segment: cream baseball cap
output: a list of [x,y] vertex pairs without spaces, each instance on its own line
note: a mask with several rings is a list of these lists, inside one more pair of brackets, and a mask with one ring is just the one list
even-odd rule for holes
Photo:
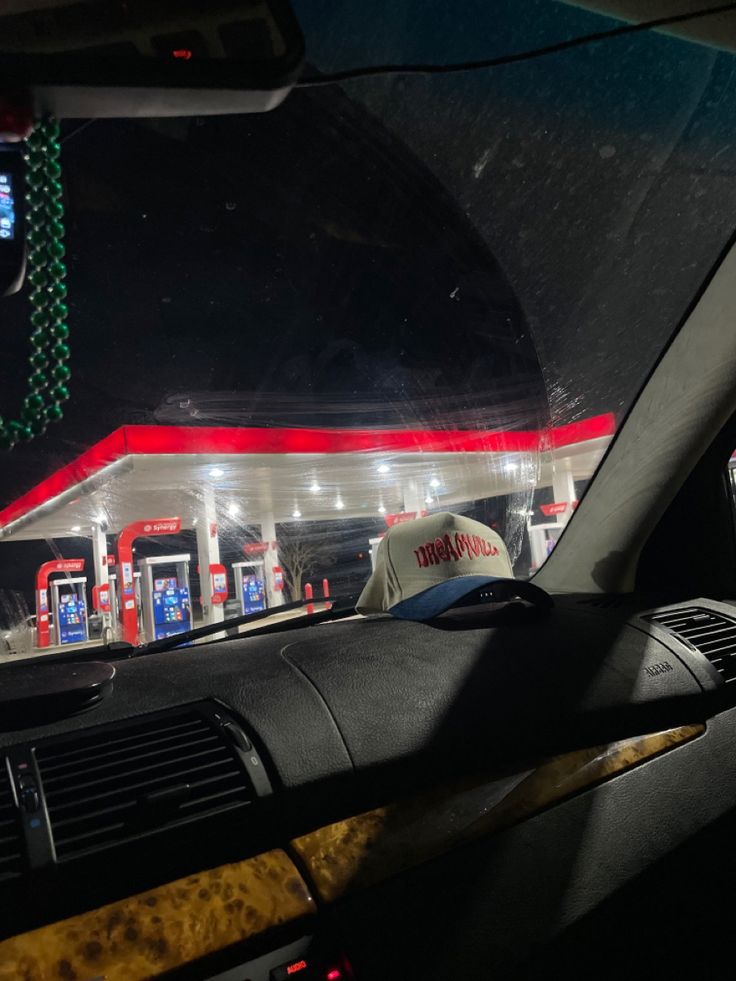
[[374,570],[357,603],[359,613],[387,612],[402,619],[427,620],[444,612],[464,600],[477,590],[494,583],[507,583],[514,588],[503,588],[503,600],[516,596],[549,605],[551,601],[545,592],[529,583],[515,581],[507,549],[501,537],[486,525],[472,519],[448,512],[442,512],[398,524],[390,528],[378,546]]

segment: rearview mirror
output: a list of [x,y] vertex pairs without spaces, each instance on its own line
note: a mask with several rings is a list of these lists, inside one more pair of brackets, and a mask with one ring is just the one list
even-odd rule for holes
[[304,45],[300,28],[286,0],[56,0],[3,0],[0,15],[0,94],[25,88],[31,92],[34,113],[70,118],[198,115],[263,112],[277,107],[297,81],[303,63]]

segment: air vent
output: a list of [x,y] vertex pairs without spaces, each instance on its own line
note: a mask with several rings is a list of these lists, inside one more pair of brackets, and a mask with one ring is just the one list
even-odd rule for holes
[[24,847],[18,811],[4,758],[0,758],[0,884],[8,880],[15,879],[22,875],[24,868]]
[[736,619],[703,608],[691,607],[645,616],[644,620],[654,623],[665,629],[687,645],[705,656],[728,683],[736,679]]
[[247,775],[232,746],[216,725],[195,711],[153,717],[133,724],[91,729],[82,736],[42,745],[35,752],[47,805],[57,859],[61,861],[117,845],[147,834],[246,807],[254,797]]

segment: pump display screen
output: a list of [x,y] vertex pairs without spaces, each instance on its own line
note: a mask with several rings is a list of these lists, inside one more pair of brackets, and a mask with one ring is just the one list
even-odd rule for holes
[[242,583],[243,595],[243,610],[245,614],[260,612],[266,609],[265,590],[265,585],[263,580],[251,575],[243,577]]
[[15,215],[13,181],[12,175],[0,170],[0,240],[5,240],[12,241],[15,237]]
[[[152,595],[155,633],[155,638],[160,639],[187,631],[191,626],[191,615],[189,591],[186,587],[173,586],[154,590]],[[172,580],[156,580],[154,585],[158,586],[160,582],[176,582],[176,578]]]
[[86,617],[86,604],[74,594],[64,594],[59,596],[59,604],[57,613],[58,619],[58,634],[60,643],[64,644],[84,642],[87,638]]

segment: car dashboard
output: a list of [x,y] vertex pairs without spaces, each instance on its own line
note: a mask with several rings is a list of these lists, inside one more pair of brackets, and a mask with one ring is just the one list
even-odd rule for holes
[[[736,607],[706,598],[662,606],[624,597],[561,597],[547,615],[519,605],[488,611],[460,611],[424,625],[377,615],[124,660],[118,663],[111,695],[90,710],[40,726],[0,733],[0,897],[3,907],[0,979],[189,977],[235,981],[288,978],[363,979],[541,976],[557,963],[575,977],[594,970],[584,955],[614,923],[624,923],[639,902],[649,911],[655,881],[662,916],[661,876],[676,865],[701,886],[708,864],[692,858],[706,831],[728,825],[736,796],[736,761],[733,756]],[[611,956],[610,976],[623,967]]]

